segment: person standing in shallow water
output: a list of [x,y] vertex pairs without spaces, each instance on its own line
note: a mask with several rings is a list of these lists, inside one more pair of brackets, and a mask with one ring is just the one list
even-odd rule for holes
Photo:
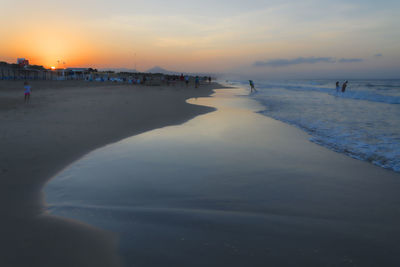
[[342,88],[341,92],[344,93],[346,89],[348,81],[345,81],[342,86]]
[[336,93],[339,93],[340,87],[340,85],[338,81],[336,83]]
[[25,81],[24,84],[24,103],[29,103],[31,91],[31,87],[27,81]]
[[195,88],[198,88],[200,83],[199,76],[196,76],[195,79]]
[[254,82],[251,80],[249,80],[250,87],[251,89],[251,94],[254,90],[255,93],[257,90],[255,88]]

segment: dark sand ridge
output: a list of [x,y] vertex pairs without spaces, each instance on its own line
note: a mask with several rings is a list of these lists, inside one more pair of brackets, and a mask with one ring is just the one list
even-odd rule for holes
[[187,88],[179,85],[168,87],[155,87],[69,81],[32,82],[33,93],[29,104],[23,104],[23,82],[12,82],[0,81],[0,149],[0,205],[2,216],[0,231],[1,238],[0,247],[0,266],[119,266],[119,257],[114,253],[116,241],[113,235],[87,225],[47,215],[43,209],[42,187],[53,175],[78,158],[97,147],[152,129],[183,122],[196,116],[213,110],[212,108],[186,104],[185,99],[210,95],[213,88],[219,88],[218,84],[207,85],[196,90],[192,87]]

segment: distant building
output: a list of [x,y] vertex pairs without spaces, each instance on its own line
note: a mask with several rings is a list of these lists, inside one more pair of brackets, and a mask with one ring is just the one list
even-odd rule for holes
[[84,73],[89,71],[89,68],[66,68],[65,70],[66,72],[79,73]]
[[59,68],[57,69],[51,69],[52,72],[57,74],[58,80],[67,80],[84,79],[88,78],[88,76],[90,73],[90,68]]
[[29,60],[28,60],[24,58],[17,58],[17,63],[20,67],[24,67],[29,65]]

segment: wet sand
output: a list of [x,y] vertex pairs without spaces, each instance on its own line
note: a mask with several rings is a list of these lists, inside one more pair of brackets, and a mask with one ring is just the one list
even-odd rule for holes
[[30,104],[23,103],[23,82],[0,81],[0,149],[0,209],[2,216],[0,223],[0,266],[118,266],[121,261],[115,252],[116,238],[114,234],[77,222],[48,215],[43,208],[43,197],[42,188],[47,181],[66,166],[93,149],[142,132],[168,125],[181,123],[200,114],[211,112],[212,108],[187,104],[185,100],[189,98],[209,95],[218,84],[203,86],[196,90],[193,86],[189,88],[178,85],[169,87],[165,86],[139,86],[99,83],[90,83],[78,81],[44,81],[32,82],[32,94]]
[[400,175],[365,162],[359,161],[309,142],[307,134],[296,128],[256,113],[261,108],[253,100],[234,96],[239,90],[217,90],[215,97],[191,99],[189,103],[217,107],[216,111],[199,116],[183,124],[154,130],[134,136],[92,152],[60,173],[45,188],[51,213],[79,220],[119,234],[120,252],[128,266],[306,266],[396,266],[399,261],[400,217]]

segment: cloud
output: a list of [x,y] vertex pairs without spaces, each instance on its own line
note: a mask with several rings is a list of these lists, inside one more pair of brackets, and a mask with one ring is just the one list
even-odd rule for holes
[[383,54],[379,53],[377,54],[375,54],[374,57],[383,57]]
[[333,58],[329,57],[310,57],[306,58],[302,57],[297,57],[299,58],[291,59],[276,59],[264,61],[256,61],[253,65],[257,67],[269,66],[274,67],[282,67],[291,65],[308,64],[313,64],[323,62],[328,63],[332,63],[336,61]]
[[[282,59],[284,58],[262,61],[257,61],[253,63],[253,66],[258,67],[284,67],[292,65],[308,64],[323,63],[357,63],[362,62],[365,60],[361,58],[342,58],[338,60],[336,58],[330,57],[310,57],[306,58],[302,57],[297,57],[299,58],[291,59]],[[381,54],[377,54],[378,57],[382,56]]]
[[350,63],[363,62],[364,60],[360,58],[342,58],[337,62],[342,63]]

